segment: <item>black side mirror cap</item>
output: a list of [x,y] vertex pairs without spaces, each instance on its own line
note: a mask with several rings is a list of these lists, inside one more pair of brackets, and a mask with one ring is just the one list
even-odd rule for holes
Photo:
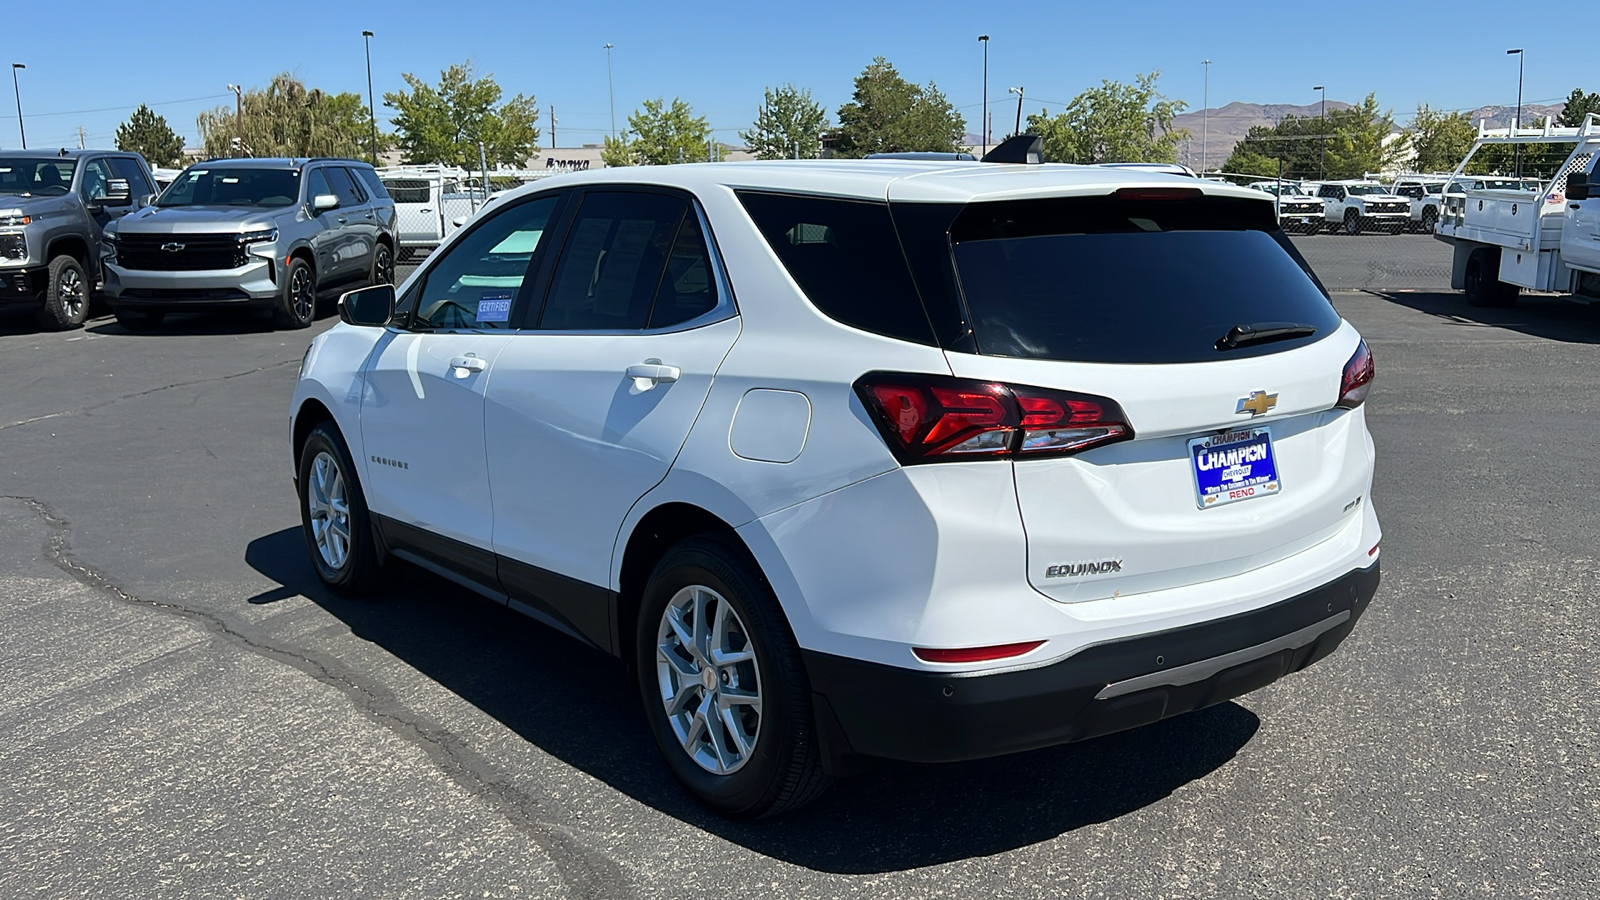
[[108,181],[105,195],[98,201],[105,206],[124,206],[132,204],[130,183],[125,179],[119,179],[113,178]]
[[1588,172],[1574,171],[1568,174],[1566,190],[1567,199],[1575,201],[1582,201],[1590,198],[1590,184]]
[[396,290],[392,284],[383,284],[347,292],[339,298],[338,309],[341,320],[347,324],[356,326],[379,327],[387,325],[393,316],[396,303]]

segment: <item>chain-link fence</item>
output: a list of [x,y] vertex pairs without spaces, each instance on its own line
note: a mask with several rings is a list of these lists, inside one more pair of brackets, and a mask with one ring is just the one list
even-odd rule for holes
[[463,222],[500,195],[521,185],[559,174],[567,170],[559,168],[512,170],[489,170],[486,183],[483,173],[445,165],[411,165],[379,168],[378,173],[395,203],[397,215],[398,262],[412,262],[431,252]]

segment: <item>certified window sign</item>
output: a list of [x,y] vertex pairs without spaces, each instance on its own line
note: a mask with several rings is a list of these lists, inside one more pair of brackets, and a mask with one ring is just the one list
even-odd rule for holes
[[1269,428],[1261,427],[1231,431],[1188,441],[1188,447],[1196,482],[1198,507],[1205,509],[1276,493],[1281,490]]

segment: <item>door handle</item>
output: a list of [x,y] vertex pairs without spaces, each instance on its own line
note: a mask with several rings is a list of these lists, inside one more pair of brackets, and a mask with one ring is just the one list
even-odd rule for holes
[[682,371],[676,366],[662,365],[660,359],[648,359],[645,363],[630,366],[626,371],[625,375],[634,381],[636,388],[641,391],[649,389],[662,382],[674,382],[678,380]]
[[341,224],[345,224],[347,222],[347,218],[343,216],[339,216],[341,217],[337,217],[337,221]]
[[488,361],[471,355],[467,356],[457,357],[451,359],[450,364],[453,369],[465,370],[471,372],[475,372],[484,371],[488,365]]

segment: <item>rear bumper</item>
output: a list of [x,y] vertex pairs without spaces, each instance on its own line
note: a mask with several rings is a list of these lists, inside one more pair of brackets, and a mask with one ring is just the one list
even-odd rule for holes
[[48,285],[49,275],[47,267],[8,267],[0,268],[0,303],[37,303]]
[[957,761],[1017,752],[1109,734],[1226,701],[1264,686],[1327,656],[1349,635],[1378,588],[1380,567],[1376,562],[1295,597],[1250,612],[1170,630],[1093,645],[1053,664],[993,674],[961,675],[912,670],[802,650],[814,693],[825,758],[831,770],[844,771],[853,755],[921,762]]

